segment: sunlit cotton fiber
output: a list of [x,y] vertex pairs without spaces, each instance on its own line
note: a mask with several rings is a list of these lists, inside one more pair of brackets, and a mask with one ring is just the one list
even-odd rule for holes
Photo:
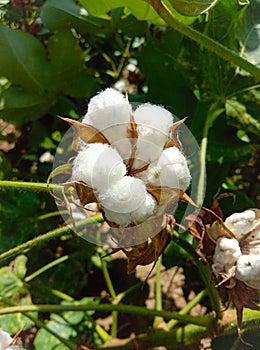
[[81,180],[94,189],[101,191],[105,189],[113,183],[118,180],[122,179],[126,172],[126,167],[121,158],[118,152],[110,146],[106,144],[97,143],[89,144],[81,151],[80,151],[74,161],[72,171],[72,180]]
[[2,330],[0,330],[0,350],[23,350],[25,349],[20,346],[16,345],[9,345],[12,343],[13,339],[8,333]]
[[259,254],[253,255],[254,254],[250,255],[241,255],[238,260],[237,262],[237,266],[236,273],[235,277],[240,280],[247,284],[249,286],[253,288],[260,289],[260,258]]
[[255,212],[252,210],[246,210],[246,211],[239,213],[235,213],[229,216],[225,221],[225,225],[231,230],[238,240],[240,240],[243,236],[253,229],[256,216]]
[[132,108],[130,104],[121,93],[111,88],[108,88],[91,99],[88,106],[88,112],[83,118],[82,122],[93,126],[105,135],[109,142],[117,148],[124,160],[125,159],[129,159],[131,152],[131,142],[127,138],[127,131],[130,125],[130,119]]
[[170,130],[173,123],[173,118],[171,113],[164,108],[160,106],[154,105],[147,103],[137,108],[134,114],[135,121],[137,125],[138,137],[137,143],[136,160],[134,164],[134,168],[140,167],[142,164],[152,162],[158,159],[159,156],[162,151],[165,144],[169,138]]
[[238,259],[241,255],[241,251],[239,246],[239,242],[234,238],[230,238],[222,237],[217,240],[216,245],[215,252],[213,258],[213,262],[212,268],[215,274],[218,275],[221,273],[228,272],[236,263]]
[[146,171],[140,174],[140,178],[142,178],[144,182],[154,186],[168,187],[173,188],[180,189],[184,191],[186,190],[190,183],[191,177],[190,172],[188,168],[186,159],[177,147],[171,147],[164,150],[156,163],[151,164]]

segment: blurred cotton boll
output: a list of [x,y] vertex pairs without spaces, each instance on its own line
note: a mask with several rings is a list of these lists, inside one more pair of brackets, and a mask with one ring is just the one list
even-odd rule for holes
[[74,161],[72,171],[72,179],[84,181],[87,185],[99,191],[106,189],[110,184],[121,179],[126,173],[126,167],[122,159],[117,151],[110,146],[106,144],[96,143],[88,144],[83,150],[79,152]]
[[154,186],[168,187],[173,188],[180,189],[184,191],[186,190],[190,183],[191,177],[190,172],[188,168],[186,158],[177,147],[171,147],[164,150],[161,154],[157,162],[150,165],[146,171],[140,174],[140,178],[142,178],[144,182]]
[[12,343],[13,339],[8,333],[2,330],[0,330],[0,350],[23,350],[25,349],[20,346],[16,345],[9,345]]
[[221,273],[228,273],[231,268],[236,265],[236,263],[241,255],[242,254],[239,246],[239,242],[234,238],[230,238],[222,237],[217,240],[216,245],[215,252],[213,258],[214,265],[213,263],[212,268],[212,269],[216,276],[217,276]]
[[226,227],[232,231],[238,240],[240,240],[243,236],[253,229],[256,217],[255,211],[251,210],[246,210],[246,211],[239,213],[235,213],[226,218],[225,223]]
[[236,278],[242,281],[248,285],[249,286],[256,289],[260,289],[260,260],[259,255],[241,255],[238,260],[237,263],[236,274]]

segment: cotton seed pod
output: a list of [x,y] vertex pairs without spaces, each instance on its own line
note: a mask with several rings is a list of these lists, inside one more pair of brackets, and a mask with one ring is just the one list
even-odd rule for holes
[[235,213],[229,216],[225,221],[225,225],[228,229],[232,231],[232,232],[239,241],[244,236],[256,226],[257,222],[256,212],[250,209],[240,213]]

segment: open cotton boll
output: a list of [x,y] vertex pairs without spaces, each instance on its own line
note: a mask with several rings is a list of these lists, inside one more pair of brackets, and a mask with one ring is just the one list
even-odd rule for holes
[[129,176],[125,176],[117,181],[113,183],[108,187],[106,191],[99,193],[99,200],[102,206],[103,206],[107,209],[120,213],[130,213],[137,209],[144,201],[146,197],[146,188],[144,183],[139,179]]
[[145,182],[151,185],[156,186],[167,187],[179,189],[185,191],[189,185],[191,178],[190,172],[188,168],[186,159],[177,147],[171,147],[164,150],[156,163],[149,166],[148,169],[140,174],[140,178]]
[[221,273],[228,272],[236,263],[241,254],[239,243],[235,238],[230,238],[222,237],[217,240],[216,245],[215,252],[213,258],[213,262],[212,269],[215,274],[215,275],[219,275]]
[[236,275],[234,276],[238,279],[242,281],[249,286],[256,289],[260,289],[260,258],[259,254],[255,255],[241,255],[238,260],[237,263]]
[[130,104],[122,94],[114,89],[108,88],[92,98],[89,103],[87,113],[81,121],[94,127],[104,134],[111,144],[113,145],[120,140],[122,141],[116,145],[116,147],[122,155],[123,159],[129,159],[131,152],[131,142],[127,138],[127,130],[130,124],[130,117],[132,110],[132,108]]
[[94,189],[99,190],[103,190],[107,188],[110,184],[122,178],[126,173],[126,167],[122,159],[117,151],[110,146],[106,144],[96,143],[89,144],[81,151],[80,151],[74,161],[72,171],[72,179],[84,181],[87,185]]
[[226,227],[231,230],[238,240],[240,240],[243,236],[253,229],[254,225],[254,222],[256,218],[256,213],[252,210],[246,210],[246,211],[239,213],[235,213],[226,218],[225,223]]
[[169,137],[170,129],[173,123],[173,118],[171,113],[164,108],[160,106],[154,105],[147,103],[137,108],[134,114],[134,118],[137,125],[138,137],[137,144],[136,157],[136,161],[134,167],[136,168],[142,165],[142,163],[149,163],[155,161],[159,156],[163,148]]

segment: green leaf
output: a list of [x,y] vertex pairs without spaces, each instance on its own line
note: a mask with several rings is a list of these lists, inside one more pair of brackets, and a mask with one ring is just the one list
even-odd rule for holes
[[[38,350],[46,349],[51,350],[69,350],[70,348],[64,344],[57,338],[53,335],[44,329],[42,327],[37,333],[34,342],[35,349]],[[46,325],[46,327],[59,336],[65,339],[70,339],[68,338],[73,337],[77,334],[73,329],[62,317],[58,315],[52,314],[51,319]]]
[[169,1],[174,9],[181,14],[185,16],[196,16],[205,12],[209,10],[218,0],[169,0]]
[[236,36],[240,43],[241,51],[241,55],[249,61],[254,64],[260,67],[260,0],[251,0],[250,3],[239,22],[237,23],[236,30]]
[[260,122],[250,115],[247,111],[247,110],[246,106],[238,101],[234,98],[232,99],[228,99],[225,104],[227,120],[227,123],[239,129],[242,129],[244,132],[248,132],[256,134],[256,135],[260,135]]
[[53,97],[53,101],[45,95],[32,91],[27,91],[18,87],[12,86],[2,93],[0,97],[0,118],[10,121],[14,122],[18,125],[21,125],[26,122],[37,119],[43,116],[49,109],[51,104],[55,101]]
[[110,20],[97,18],[91,15],[83,8],[79,6],[72,0],[61,1],[59,0],[47,0],[43,6],[40,13],[41,18],[44,24],[50,31],[54,31],[73,27],[82,33],[86,33],[95,35],[98,34],[107,34],[112,32],[112,28]]
[[0,24],[0,75],[7,77],[11,82],[32,91],[42,91],[50,85],[50,80],[48,74],[49,70],[48,69],[49,65],[46,52],[44,48],[38,40],[34,36],[20,30],[14,30]]
[[135,16],[138,20],[142,20],[149,21],[155,24],[159,25],[163,25],[164,23],[153,8],[145,1],[141,0],[113,0],[109,1],[103,0],[95,1],[97,0],[79,0],[82,6],[86,8],[92,15],[97,16],[103,16],[113,9],[124,7],[127,14],[129,14],[129,12]]
[[78,43],[78,39],[73,34],[71,30],[67,29],[56,32],[49,40],[48,46],[50,55],[52,76],[55,83],[55,88],[62,91],[65,94],[74,97],[89,97],[95,93],[98,87],[97,81],[90,73],[85,66],[84,55]]

